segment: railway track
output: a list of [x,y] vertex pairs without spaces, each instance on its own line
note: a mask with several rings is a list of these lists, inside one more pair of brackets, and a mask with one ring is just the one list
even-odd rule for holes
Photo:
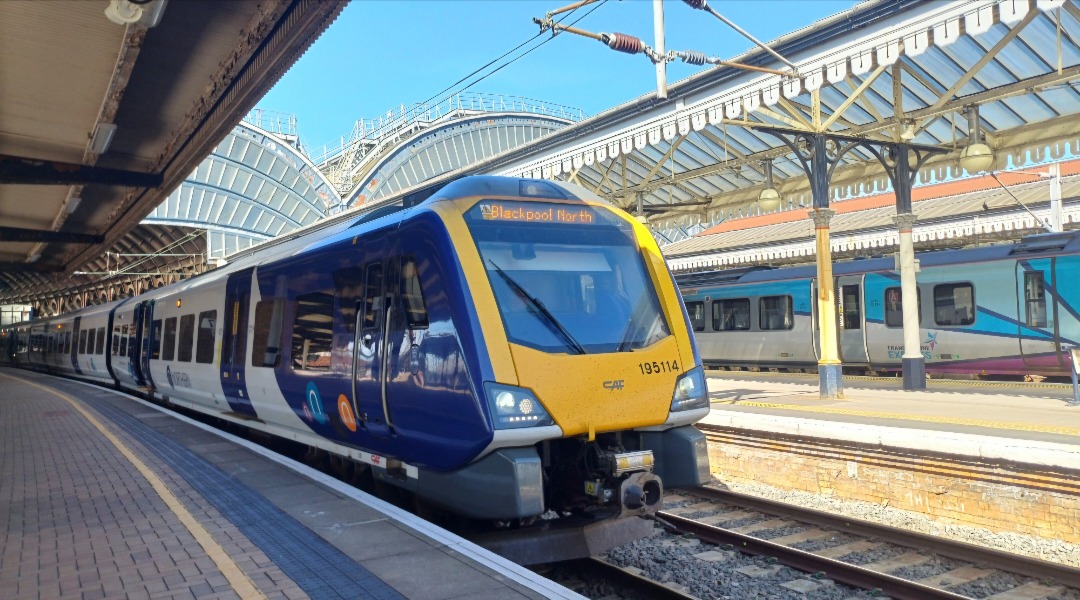
[[[704,564],[715,581],[715,568],[710,563],[720,557],[727,562],[735,552],[760,557],[754,565],[732,568],[746,577],[727,580],[742,582],[740,590],[695,586],[692,571],[681,570],[676,586],[667,574],[667,586],[650,588],[656,593],[688,594],[703,598],[738,598],[757,577],[757,587],[775,590],[768,597],[830,598],[857,595],[829,584],[835,582],[898,599],[938,599],[991,598],[995,600],[1052,598],[1080,600],[1080,569],[875,524],[711,488],[678,491],[665,499],[665,505],[675,505],[657,515],[674,537],[666,541],[654,538],[646,543],[667,546],[682,544],[693,547],[684,554],[687,565]],[[608,560],[637,574],[662,573],[666,570],[623,564],[616,552]],[[779,568],[783,564],[805,574]],[[650,597],[687,597],[682,594]]]

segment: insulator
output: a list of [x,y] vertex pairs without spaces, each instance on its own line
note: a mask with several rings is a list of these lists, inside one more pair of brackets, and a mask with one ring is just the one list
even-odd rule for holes
[[686,4],[695,9],[705,9],[707,5],[707,0],[683,0]]
[[683,62],[694,65],[705,65],[707,58],[704,52],[690,50],[680,52],[680,56]]
[[603,34],[606,39],[607,45],[614,50],[630,54],[635,54],[643,52],[646,46],[645,42],[639,38],[618,32],[611,34]]

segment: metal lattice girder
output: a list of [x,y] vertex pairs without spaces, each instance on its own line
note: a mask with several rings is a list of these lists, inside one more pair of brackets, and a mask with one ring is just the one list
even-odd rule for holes
[[262,240],[282,234],[315,222],[326,216],[328,207],[338,204],[337,193],[326,179],[304,155],[277,137],[245,121],[238,125],[173,193],[145,219],[144,223],[196,228]]
[[[984,140],[994,148],[1000,164],[1026,162],[1028,153],[1060,153],[1080,147],[1080,11],[1073,0],[961,0],[933,2],[881,1],[864,3],[770,44],[797,64],[799,77],[786,79],[717,67],[668,87],[668,100],[644,97],[559,132],[484,165],[484,172],[574,180],[627,207],[642,192],[646,206],[673,208],[649,219],[656,229],[667,220],[687,222],[678,205],[708,200],[710,222],[755,211],[754,203],[765,182],[758,166],[763,159],[772,159],[777,185],[789,209],[810,203],[809,184],[788,148],[752,128],[762,125],[942,148],[951,154],[927,160],[919,178],[923,183],[962,175],[955,159],[969,137],[963,109],[978,103]],[[888,189],[890,180],[868,148],[854,148],[837,164],[831,194],[835,200]],[[759,50],[734,59],[748,64],[769,65],[776,61]]]

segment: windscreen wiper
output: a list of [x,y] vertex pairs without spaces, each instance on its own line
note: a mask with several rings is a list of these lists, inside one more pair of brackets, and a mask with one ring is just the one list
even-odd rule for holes
[[546,307],[539,299],[530,294],[519,284],[499,267],[494,261],[489,258],[489,261],[504,281],[514,289],[516,293],[528,302],[536,312],[545,318],[564,339],[570,346],[580,354],[586,354],[586,350],[558,320]]
[[627,327],[621,340],[616,348],[616,352],[620,352],[632,350],[633,341],[633,335],[638,329],[637,322],[644,298],[639,298],[628,320]]

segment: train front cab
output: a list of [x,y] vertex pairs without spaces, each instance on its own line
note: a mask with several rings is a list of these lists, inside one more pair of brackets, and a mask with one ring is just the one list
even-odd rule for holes
[[[662,496],[662,488],[698,485],[710,477],[704,436],[691,425],[709,412],[704,376],[679,296],[659,250],[648,231],[615,208],[576,187],[510,180],[514,189],[484,188],[464,191],[466,197],[434,205],[453,238],[491,367],[482,391],[495,428],[485,458],[451,474],[420,477],[421,495],[468,496],[468,490],[490,489],[489,498],[471,496],[472,507],[456,507],[483,517],[515,507],[506,517],[534,516],[545,509],[571,510],[573,502],[621,505],[631,512],[642,505],[633,496],[644,488],[647,502]],[[548,498],[570,503],[554,506],[539,494],[547,487]],[[493,481],[515,482],[499,490],[491,489]],[[590,468],[577,461],[587,455],[594,463]],[[648,461],[650,469],[631,465],[635,460]]]

